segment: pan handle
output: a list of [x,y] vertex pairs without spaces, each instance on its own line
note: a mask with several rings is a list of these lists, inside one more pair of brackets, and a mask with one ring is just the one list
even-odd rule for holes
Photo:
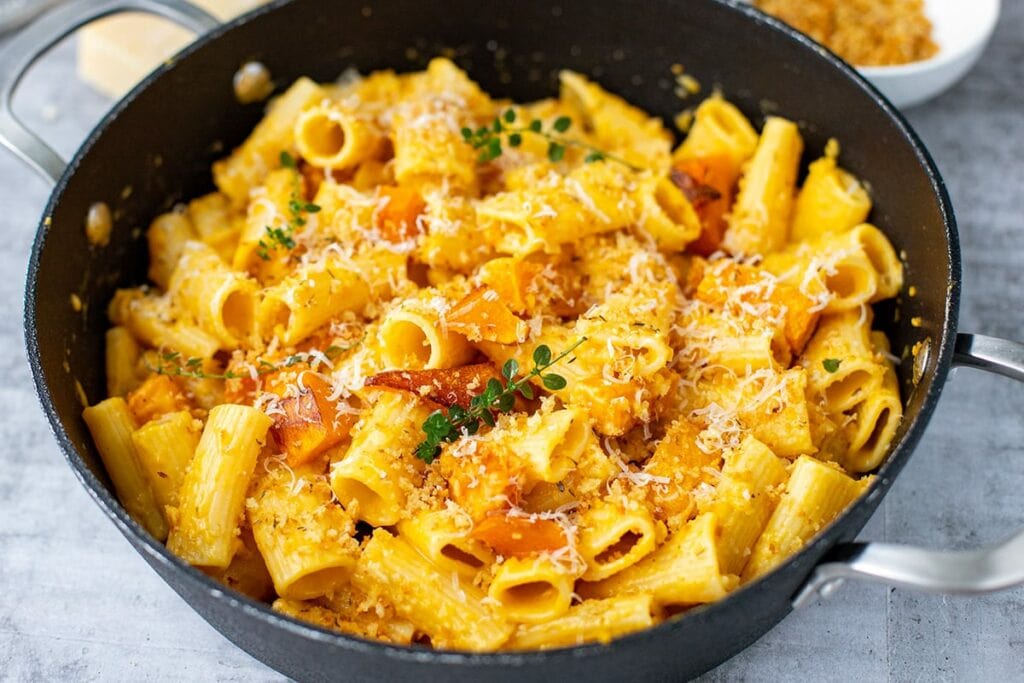
[[[794,608],[807,605],[819,597],[829,597],[847,578],[868,580],[889,585],[940,593],[961,594],[981,594],[1024,585],[1024,530],[994,546],[968,551],[939,551],[886,543],[852,543],[838,545],[828,553],[793,599]],[[957,337],[953,362],[954,366],[978,368],[1024,382],[1024,344],[981,335],[961,334]]]
[[74,0],[48,13],[15,35],[0,53],[0,142],[52,184],[56,184],[68,164],[52,148],[22,123],[13,112],[12,105],[13,95],[29,68],[50,48],[82,26],[112,14],[124,12],[143,12],[164,17],[200,34],[212,30],[221,24],[213,16],[183,0]]

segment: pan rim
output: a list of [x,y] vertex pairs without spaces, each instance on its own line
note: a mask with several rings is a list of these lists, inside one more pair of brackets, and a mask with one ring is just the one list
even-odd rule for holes
[[[87,466],[65,429],[53,401],[40,359],[36,293],[42,253],[48,241],[48,222],[85,158],[109,127],[151,84],[175,68],[175,64],[240,26],[271,13],[293,1],[277,0],[221,26],[200,37],[146,77],[108,111],[77,150],[49,197],[32,245],[26,280],[24,326],[26,350],[36,393],[60,450],[79,482],[140,555],[187,580],[192,588],[223,602],[225,607],[307,639],[347,650],[372,653],[407,662],[475,667],[519,667],[550,663],[553,658],[584,659],[604,655],[614,647],[632,647],[657,638],[669,638],[682,624],[704,615],[710,617],[761,587],[770,577],[795,565],[808,565],[808,574],[813,568],[812,559],[839,543],[848,519],[873,512],[912,453],[931,419],[952,364],[960,304],[961,260],[956,219],[946,185],[930,153],[903,115],[869,82],[841,58],[780,21],[738,0],[707,0],[745,18],[758,31],[778,31],[805,51],[808,59],[820,58],[858,87],[884,113],[910,145],[921,168],[925,171],[939,204],[943,220],[950,277],[945,300],[945,315],[934,353],[933,369],[924,373],[921,383],[928,382],[920,409],[898,443],[894,445],[867,493],[841,513],[816,539],[771,572],[712,603],[701,606],[645,630],[623,636],[606,645],[596,643],[541,651],[479,653],[459,650],[436,651],[414,646],[399,646],[332,631],[289,617],[226,587],[173,555],[129,516],[119,502]],[[186,604],[206,620],[205,615],[186,600]]]

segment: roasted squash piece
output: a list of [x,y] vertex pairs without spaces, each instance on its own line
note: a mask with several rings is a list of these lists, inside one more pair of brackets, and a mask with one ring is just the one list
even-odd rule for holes
[[784,326],[784,333],[786,341],[795,356],[801,354],[814,332],[821,314],[820,311],[813,311],[814,302],[793,286],[780,284],[776,286],[771,299],[778,305],[784,306],[786,311]]
[[365,385],[388,387],[412,392],[421,397],[425,397],[445,407],[456,405],[468,409],[473,397],[483,392],[489,379],[502,380],[497,370],[490,362],[447,369],[421,370],[399,370],[382,372],[368,379]]
[[191,409],[191,404],[181,387],[172,377],[162,374],[152,374],[137,388],[128,395],[127,401],[129,411],[137,425],[143,425],[151,420],[166,414]]
[[726,216],[732,204],[734,187],[736,181],[733,162],[727,156],[711,156],[693,159],[688,159],[676,162],[671,178],[692,203],[702,224],[702,231],[698,239],[688,245],[686,250],[691,253],[707,256],[718,250],[727,227]]
[[[821,314],[813,310],[815,302],[792,285],[774,282],[770,288],[752,288],[740,294],[742,300],[755,306],[762,303],[770,303],[775,311],[783,312],[781,328],[786,344],[794,355],[800,355],[813,333]],[[747,288],[758,283],[764,273],[751,266],[731,263],[723,267],[703,269],[704,274],[693,296],[713,306],[725,306],[727,302],[734,299],[738,288]]]
[[306,390],[296,396],[285,398],[279,403],[283,414],[275,414],[271,431],[276,441],[284,450],[288,464],[294,467],[307,463],[326,450],[336,445],[346,438],[357,420],[357,415],[345,412],[339,412],[336,403],[327,399],[332,392],[332,386],[320,376],[310,374],[303,379]]
[[536,305],[536,298],[534,281],[544,270],[544,265],[512,257],[494,258],[480,268],[480,280],[497,293],[501,301],[517,314],[528,314]]
[[490,515],[477,522],[470,535],[471,538],[484,542],[497,553],[506,557],[520,557],[543,552],[553,552],[568,545],[565,529],[556,521],[536,516],[515,516],[500,513]]
[[667,482],[647,487],[648,497],[654,506],[655,516],[663,520],[674,518],[678,522],[686,521],[696,513],[696,502],[693,494],[701,484],[716,485],[722,462],[720,453],[706,453],[696,445],[701,429],[685,418],[678,418],[669,428],[643,469],[646,474],[667,479]]
[[514,314],[507,304],[503,302],[497,291],[487,287],[482,287],[475,290],[453,306],[446,314],[447,325],[449,329],[464,335],[471,341],[486,341],[504,344],[522,343],[526,338],[528,331],[528,325]]
[[483,442],[478,442],[472,453],[465,450],[456,457],[447,447],[439,459],[441,475],[448,481],[451,498],[471,516],[475,523],[482,520],[490,513],[506,510],[520,503],[521,492],[517,483],[521,477],[523,469],[519,459]]
[[421,227],[417,219],[426,207],[424,200],[415,189],[397,186],[381,186],[378,190],[378,206],[373,216],[375,226],[386,240],[397,243],[412,239],[421,233]]

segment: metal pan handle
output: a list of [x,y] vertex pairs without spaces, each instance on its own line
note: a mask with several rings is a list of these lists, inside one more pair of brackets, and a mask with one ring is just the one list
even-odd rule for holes
[[23,124],[14,114],[12,108],[13,95],[29,68],[50,48],[82,26],[109,15],[124,12],[141,12],[162,16],[200,34],[210,31],[220,25],[219,21],[201,9],[183,0],[75,0],[48,13],[15,35],[0,53],[0,109],[0,143],[55,185],[68,165],[52,148]]
[[[929,550],[910,546],[884,543],[859,543],[841,544],[828,553],[793,599],[794,608],[807,605],[819,597],[827,597],[846,579],[860,579],[925,591],[955,594],[981,594],[1024,585],[1024,530],[994,546],[975,550],[958,552]],[[972,367],[1003,375],[1024,382],[1024,344],[980,335],[959,334],[956,342],[953,366]]]

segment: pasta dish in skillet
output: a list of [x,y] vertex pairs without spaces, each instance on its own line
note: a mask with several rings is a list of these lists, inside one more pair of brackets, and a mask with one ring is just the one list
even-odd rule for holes
[[839,146],[832,140],[797,187],[804,142],[794,122],[770,115],[759,132],[735,106],[715,95],[699,105],[680,146],[664,124],[574,72],[562,72],[560,97],[522,105],[489,97],[449,60],[437,59],[420,74],[384,72],[325,86],[302,78],[276,100],[246,142],[212,168],[217,190],[157,217],[148,231],[150,285],[118,291],[110,305],[106,358],[109,396],[83,413],[126,511],[181,559],[284,614],[365,638],[474,651],[560,647],[612,638],[654,625],[692,606],[717,600],[799,550],[865,490],[894,437],[903,411],[887,338],[872,328],[872,304],[896,296],[902,285],[902,266],[887,237],[866,221],[872,204],[862,183],[838,166]]

